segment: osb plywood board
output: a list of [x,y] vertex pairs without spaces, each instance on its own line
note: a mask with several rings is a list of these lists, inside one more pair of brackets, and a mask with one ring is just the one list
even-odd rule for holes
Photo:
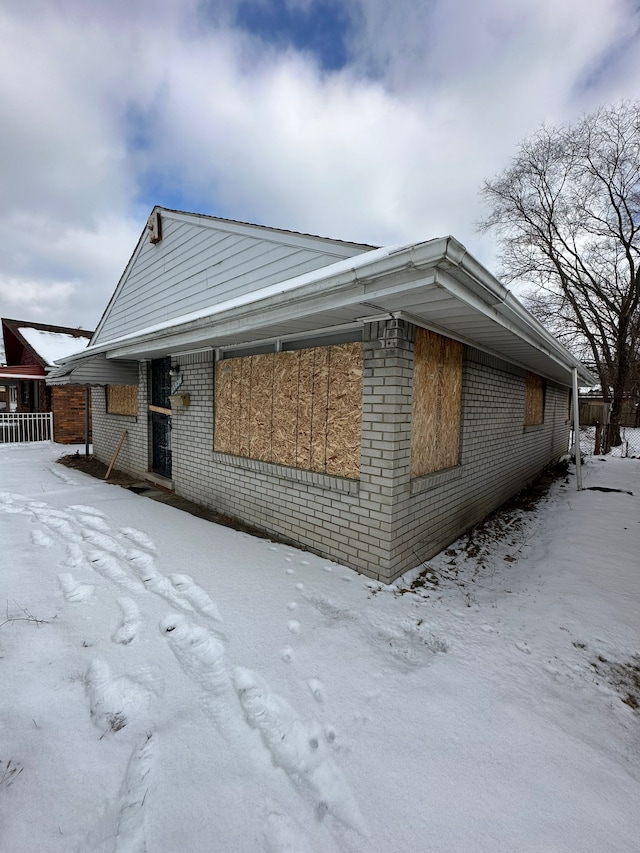
[[231,387],[230,410],[230,437],[229,452],[235,455],[239,454],[240,441],[239,430],[241,406],[241,377],[244,358],[228,359],[231,369]]
[[277,464],[296,466],[296,445],[298,385],[298,368],[300,357],[300,351],[276,353],[274,360],[273,383],[272,451],[272,461]]
[[107,391],[107,412],[110,414],[116,414],[134,416],[138,414],[138,385],[109,385]]
[[285,465],[354,478],[359,477],[363,360],[362,343],[353,343],[329,347],[267,354],[223,360],[216,365],[215,450]]
[[272,425],[273,391],[273,375],[274,353],[251,356],[251,390],[249,423],[250,435],[250,457],[263,461],[271,461],[272,457],[271,441]]
[[326,473],[355,479],[359,476],[361,433],[363,355],[362,344],[350,343],[337,346],[330,347],[327,422]]
[[246,457],[250,456],[251,431],[250,427],[251,411],[252,360],[251,356],[235,360],[239,362],[240,374],[238,378],[239,390],[238,435],[238,447],[237,454]]
[[524,425],[534,425],[543,423],[544,415],[544,382],[542,378],[536,374],[531,373],[527,373],[525,377],[525,410]]
[[224,453],[231,453],[231,395],[233,372],[232,360],[217,361],[215,372],[215,408],[214,431],[214,450]]
[[415,341],[411,455],[410,476],[417,477],[456,465],[458,461],[462,372],[463,345],[457,342],[423,329],[417,329]]
[[311,414],[310,467],[312,471],[322,472],[326,471],[326,449],[329,375],[329,354],[331,347],[322,347],[314,350],[312,414]]
[[307,470],[311,469],[311,453],[312,419],[314,391],[314,349],[306,349],[299,352],[298,375],[297,423],[296,432],[296,467]]

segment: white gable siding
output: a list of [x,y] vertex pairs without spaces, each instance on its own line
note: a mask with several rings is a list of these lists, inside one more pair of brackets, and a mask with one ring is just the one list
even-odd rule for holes
[[353,245],[339,245],[296,235],[244,227],[236,231],[163,215],[163,239],[155,245],[143,239],[94,338],[93,344],[114,340],[143,328],[221,303],[226,300],[331,264],[337,261],[360,253],[363,249]]

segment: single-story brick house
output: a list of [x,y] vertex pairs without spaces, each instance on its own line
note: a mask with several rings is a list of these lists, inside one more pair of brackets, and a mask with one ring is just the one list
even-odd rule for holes
[[451,237],[384,249],[155,207],[86,352],[63,363],[53,380],[93,384],[94,455],[108,463],[126,429],[119,468],[386,582],[437,552],[532,480],[540,470],[567,451],[571,381],[589,385],[594,379],[457,240]]
[[2,410],[26,414],[53,412],[53,441],[65,444],[85,441],[85,391],[81,386],[71,385],[48,387],[45,380],[48,372],[58,359],[85,348],[92,335],[92,331],[40,323],[2,318],[2,330],[7,366],[0,367],[0,384],[5,389],[0,401],[6,403]]

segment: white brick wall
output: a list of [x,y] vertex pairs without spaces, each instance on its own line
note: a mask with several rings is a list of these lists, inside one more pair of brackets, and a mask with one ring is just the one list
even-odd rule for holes
[[[525,384],[524,371],[467,347],[464,358],[460,466],[410,482],[409,477],[414,327],[396,320],[367,327],[364,360],[362,437],[360,481],[347,480],[217,453],[213,449],[214,399],[214,366],[212,353],[179,357],[184,382],[181,390],[190,394],[190,407],[173,412],[173,482],[177,494],[344,563],[368,575],[386,581],[434,554],[526,485],[546,465],[566,451],[568,436],[566,417],[566,390],[547,382],[544,425],[526,430],[523,425]],[[138,418],[105,415],[103,390],[94,391],[94,453],[108,462],[123,429],[129,430],[117,466],[142,477],[148,463],[146,365],[142,364]]]

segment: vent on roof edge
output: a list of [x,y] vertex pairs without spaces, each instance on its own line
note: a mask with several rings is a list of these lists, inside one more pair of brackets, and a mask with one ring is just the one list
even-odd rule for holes
[[154,211],[150,216],[147,223],[147,228],[149,236],[149,241],[154,244],[159,242],[162,238],[162,223],[160,213],[159,211]]

